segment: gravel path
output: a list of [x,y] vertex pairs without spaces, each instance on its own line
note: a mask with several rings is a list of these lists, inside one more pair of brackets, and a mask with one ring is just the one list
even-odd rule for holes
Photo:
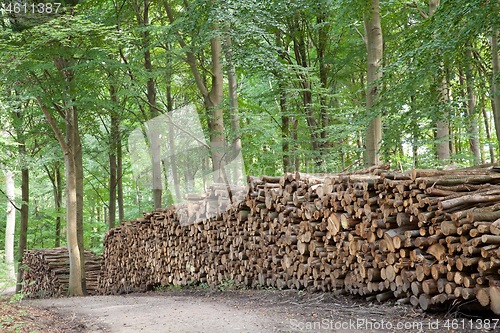
[[271,332],[287,331],[285,327],[279,328],[275,326],[275,322],[271,320],[263,313],[257,313],[249,309],[226,305],[216,301],[196,298],[191,296],[148,296],[142,295],[136,296],[129,295],[125,296],[107,296],[79,297],[37,300],[28,301],[28,305],[47,308],[54,311],[63,312],[66,316],[83,320],[88,332],[143,332],[152,333],[175,332]]
[[439,333],[465,333],[500,332],[500,327],[478,328],[453,329],[450,325],[454,319],[459,325],[472,318],[484,321],[493,318],[491,313],[481,313],[471,317],[463,317],[457,309],[435,314],[425,313],[412,307],[386,303],[382,304],[366,302],[362,299],[328,293],[312,293],[288,290],[234,290],[216,291],[193,289],[183,289],[113,296],[68,297],[22,301],[23,304],[46,310],[59,315],[72,328],[71,333],[92,332],[162,332],[204,332],[208,333],[245,332],[265,333],[270,332],[328,332],[351,333],[422,333],[426,332]]

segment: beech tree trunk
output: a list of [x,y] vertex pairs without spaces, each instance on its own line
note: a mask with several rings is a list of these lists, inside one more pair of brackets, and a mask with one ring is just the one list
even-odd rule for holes
[[470,137],[469,141],[472,152],[475,160],[473,164],[477,164],[481,159],[477,118],[475,111],[476,105],[475,97],[474,92],[474,84],[471,61],[472,61],[472,53],[469,47],[466,52],[466,55],[469,61],[467,65],[466,71],[466,75],[468,108],[468,113],[470,118],[469,127],[469,131]]
[[[29,201],[29,169],[24,167],[21,171],[22,176],[21,191],[22,192],[21,196],[22,202],[20,215],[20,230],[19,234],[18,255],[18,263],[17,276],[16,293],[20,292],[22,288],[22,268],[24,252],[26,248],[27,244],[27,234],[29,214],[29,209],[28,205]],[[20,153],[26,153],[26,149],[24,144],[24,140],[21,140],[19,148]]]
[[[212,77],[212,84],[210,92],[198,68],[198,60],[194,53],[190,51],[190,49],[182,38],[180,32],[176,32],[180,46],[186,50],[186,61],[192,71],[197,87],[204,99],[205,106],[210,114],[209,124],[210,136],[210,143],[214,174],[214,182],[225,182],[223,174],[221,171],[225,166],[224,157],[224,132],[223,111],[220,105],[223,97],[223,78],[221,58],[222,54],[222,48],[220,38],[218,34],[210,40],[212,67],[210,73]],[[168,1],[164,0],[163,4],[167,13],[170,23],[173,24],[175,20]],[[217,24],[213,24],[213,29],[216,33],[219,28]]]
[[[20,213],[20,221],[19,234],[18,249],[17,262],[18,260],[17,275],[16,293],[20,292],[22,288],[22,284],[23,260],[24,252],[27,246],[27,234],[29,214],[29,209],[28,205],[29,201],[29,170],[26,165],[23,165],[21,172],[21,199],[22,201]],[[25,139],[21,133],[19,133],[17,138],[19,155],[24,156],[26,153]],[[16,112],[16,117],[22,122],[23,115],[19,112]]]
[[55,243],[55,247],[60,247],[61,231],[61,217],[59,214],[61,212],[62,204],[62,182],[60,169],[59,162],[56,162],[55,167],[55,189],[54,193],[55,207],[58,213],[58,215],[56,218],[56,224]]
[[124,221],[124,210],[123,187],[123,177],[122,154],[122,149],[121,134],[119,131],[118,135],[117,144],[117,192],[118,204],[119,222]]
[[[78,211],[77,194],[77,186],[75,160],[73,151],[68,149],[65,153],[66,183],[66,193],[67,225],[67,237],[70,256],[70,277],[68,295],[69,296],[83,295],[83,291],[81,277],[82,269],[80,259],[80,252],[78,244],[77,211]],[[70,125],[67,129],[68,138],[74,136],[72,126]],[[69,146],[74,145],[74,138],[68,140]]]
[[[157,209],[162,207],[162,191],[163,187],[162,180],[160,148],[160,142],[158,130],[150,127],[148,136],[152,159],[152,183],[154,203],[154,208]],[[159,115],[156,105],[156,93],[154,80],[152,76],[152,67],[150,47],[150,34],[147,30],[143,32],[142,39],[144,54],[144,67],[149,76],[147,83],[147,98],[150,115],[150,119],[152,119]],[[136,15],[139,25],[145,27],[149,25],[149,8],[150,4],[149,0],[145,0],[142,14],[137,6]]]
[[489,144],[488,144],[490,155],[490,161],[491,163],[495,163],[495,154],[493,146],[491,142],[492,140],[491,134],[489,117],[486,110],[485,106],[483,104],[483,108],[482,111],[485,124],[485,129],[487,137]]
[[[450,146],[449,141],[450,139],[449,124],[447,120],[449,116],[448,111],[444,111],[437,123],[436,138],[436,153],[439,160],[450,160]],[[444,106],[445,110],[446,110],[449,98],[448,93],[448,89],[446,79],[443,74],[443,76],[441,79],[440,88],[438,88],[438,98],[439,104]],[[440,0],[430,0],[429,5],[429,17],[433,15],[440,3]]]
[[[329,69],[326,63],[326,52],[328,40],[328,32],[327,28],[323,26],[327,20],[325,20],[325,15],[323,11],[317,18],[317,24],[320,26],[318,34],[318,41],[317,50],[319,61],[319,73],[320,77],[321,89],[328,89],[328,79]],[[327,153],[324,151],[328,143],[327,137],[328,135],[327,129],[329,124],[329,116],[327,108],[327,98],[324,93],[320,93],[320,101],[321,109],[320,107],[321,126],[322,130],[320,135],[321,139],[320,145],[324,153]]]
[[[379,69],[383,54],[383,42],[378,0],[372,0],[369,11],[365,15],[364,27],[365,27],[365,40],[367,51],[367,79],[366,102],[366,109],[369,114],[378,96],[378,88],[374,83],[381,78],[382,74]],[[375,117],[369,116],[370,121],[367,130],[365,140],[366,149],[365,156],[365,166],[380,165],[380,158],[379,152],[382,136],[382,132],[381,115],[379,114]]]
[[83,165],[82,147],[79,130],[78,121],[78,114],[76,106],[73,106],[74,127],[75,155],[75,164],[76,186],[77,210],[77,235],[78,247],[80,255],[81,279],[82,290],[84,295],[88,295],[86,288],[85,262],[84,255],[83,219]]
[[[228,48],[225,53],[226,59],[229,65],[227,72],[230,107],[231,131],[233,133],[232,152],[232,156],[231,160],[235,160],[242,163],[242,159],[236,160],[241,153],[242,144],[241,146],[240,125],[240,119],[238,111],[237,79],[234,63],[233,63],[231,58],[232,48],[231,50],[232,43],[230,35],[226,35],[226,47]],[[234,168],[233,173],[233,179],[234,183],[239,183],[243,181],[242,166],[241,164],[240,167]]]
[[60,129],[47,106],[37,97],[38,103],[44,115],[54,132],[64,154],[66,174],[66,208],[67,240],[70,259],[70,270],[68,296],[76,296],[86,294],[84,276],[82,279],[84,263],[82,265],[81,250],[83,253],[83,215],[79,213],[79,199],[80,201],[80,207],[83,207],[83,172],[81,143],[78,130],[78,117],[76,107],[67,105],[74,102],[69,94],[70,86],[74,76],[73,72],[67,69],[67,63],[64,58],[59,57],[54,60],[55,66],[69,85],[64,89],[68,92],[67,99],[62,101],[65,108],[58,112],[63,118],[65,125],[65,133]]
[[[220,37],[218,36],[211,39],[212,76],[212,87],[207,99],[204,99],[209,102],[206,104],[209,110],[211,110],[212,116],[210,123],[210,142],[212,159],[214,171],[214,181],[219,182],[226,182],[221,171],[225,167],[224,156],[224,132],[223,111],[220,105],[223,95],[223,79],[221,58],[222,52]],[[214,24],[214,31],[219,28]]]
[[47,120],[55,133],[64,154],[66,174],[66,210],[67,232],[67,240],[70,259],[70,271],[68,296],[72,296],[83,295],[82,282],[82,271],[78,241],[77,212],[78,208],[77,199],[77,179],[75,161],[75,123],[74,110],[70,107],[65,110],[66,138],[64,136],[47,107],[39,99],[38,102]]
[[14,172],[3,165],[2,167],[5,178],[7,201],[7,208],[6,213],[7,217],[5,233],[5,262],[7,265],[7,278],[10,280],[14,280],[16,276],[15,274],[14,259],[14,238],[16,217],[16,213],[15,208],[13,203],[15,199],[15,179]]
[[497,140],[500,144],[500,84],[497,82],[495,82],[495,77],[497,77],[500,71],[500,67],[498,51],[498,32],[495,31],[491,39],[492,64],[493,71],[492,84],[492,93],[493,97],[491,101],[492,101],[492,107],[494,115],[495,127],[497,136]]
[[[171,153],[170,159],[170,163],[172,170],[172,176],[174,184],[174,189],[176,200],[176,202],[181,202],[182,200],[179,181],[177,165],[177,160],[175,143],[174,126],[172,122],[169,122],[169,128],[168,132],[169,138],[169,149]],[[172,61],[169,55],[168,60],[168,66],[166,75],[167,77],[166,84],[167,106],[167,110],[170,114],[174,109],[171,89],[172,81],[172,70],[173,72]],[[170,45],[167,44],[167,54],[169,51]]]
[[[117,187],[118,183],[117,178],[117,149],[118,145],[119,125],[119,120],[117,115],[112,111],[110,117],[110,125],[109,150],[110,148],[109,157],[110,178],[109,181],[109,214],[108,229],[111,229],[115,227],[116,217],[116,205]],[[112,83],[110,86],[110,97],[113,103],[118,104],[118,101],[116,95],[116,88]]]
[[282,141],[282,151],[283,157],[282,155],[283,171],[285,172],[289,172],[293,171],[293,167],[290,154],[290,120],[289,116],[287,114],[287,105],[286,94],[282,88],[280,88],[280,103],[281,119]]
[[117,137],[118,127],[116,116],[112,113],[111,118],[110,146],[109,161],[110,174],[109,185],[109,214],[108,229],[111,229],[115,227],[116,215],[116,204],[117,182],[117,170],[116,147],[116,141]]
[[56,218],[55,235],[55,243],[54,247],[60,247],[60,239],[61,217],[59,216],[60,208],[62,205],[62,192],[61,177],[59,167],[59,161],[56,161],[52,169],[46,168],[47,174],[52,184],[53,188],[54,206],[58,214]]
[[[288,111],[287,96],[284,83],[280,77],[276,71],[275,76],[278,81],[279,93],[279,107],[281,115],[281,125],[282,147],[282,154],[283,172],[289,172],[293,171],[293,159],[290,153],[290,141],[291,137],[290,124],[290,116],[288,115]],[[279,31],[275,32],[276,38],[276,45],[278,48],[282,47],[281,37]]]

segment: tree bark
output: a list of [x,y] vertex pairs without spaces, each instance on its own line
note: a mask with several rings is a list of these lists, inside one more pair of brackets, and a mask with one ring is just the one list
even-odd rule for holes
[[6,213],[7,217],[5,233],[5,262],[7,265],[7,278],[10,280],[14,280],[16,276],[15,272],[14,261],[14,237],[15,231],[16,213],[15,208],[13,203],[15,199],[15,176],[13,171],[2,165],[2,167],[5,178],[7,201],[7,208]]
[[70,107],[65,109],[66,139],[59,128],[47,107],[38,99],[39,105],[48,122],[55,133],[64,154],[66,174],[66,202],[67,240],[70,257],[70,271],[68,296],[72,296],[83,295],[82,282],[82,271],[79,246],[78,241],[77,212],[78,208],[77,199],[77,179],[75,161],[75,122],[74,109]]
[[62,193],[61,179],[59,167],[59,161],[55,161],[53,168],[50,169],[46,167],[47,174],[52,184],[53,188],[54,206],[58,214],[56,218],[55,233],[55,243],[54,247],[60,247],[60,234],[61,220],[59,215],[60,211],[60,208],[62,204]]
[[[149,141],[152,157],[152,182],[154,202],[154,208],[157,209],[162,207],[162,191],[163,187],[161,173],[162,175],[161,168],[160,143],[158,129],[150,129],[152,130],[149,137]],[[159,115],[156,106],[156,93],[154,80],[152,76],[152,67],[150,47],[150,33],[146,29],[143,33],[144,64],[146,71],[150,77],[147,82],[147,96],[150,114],[150,119],[152,119]],[[142,16],[140,12],[136,13],[138,18],[139,24],[145,26],[149,25],[149,0],[144,0],[144,6]]]
[[[210,142],[213,166],[214,170],[214,181],[219,182],[226,182],[222,173],[222,169],[225,167],[224,162],[224,132],[223,111],[220,105],[223,95],[223,79],[221,58],[222,52],[220,38],[218,35],[211,40],[212,76],[212,87],[208,97],[209,102],[207,106],[212,112],[212,118],[210,122]],[[217,25],[214,25],[213,29],[216,30],[218,29]]]
[[[279,106],[281,117],[281,125],[282,147],[282,154],[283,172],[289,172],[293,171],[293,159],[290,153],[290,141],[291,137],[290,124],[290,117],[288,113],[287,95],[285,89],[285,85],[282,78],[279,76],[278,71],[274,72],[275,76],[278,81],[279,93]],[[282,48],[282,44],[280,34],[278,31],[275,33],[276,37],[276,45],[278,48]]]
[[472,67],[471,63],[472,59],[472,53],[470,49],[471,48],[467,48],[466,54],[468,61],[466,70],[466,74],[468,109],[468,114],[470,119],[469,126],[469,132],[470,136],[469,141],[471,149],[475,160],[474,162],[475,166],[481,159],[479,140],[479,135],[478,131],[477,118],[475,112],[476,104],[474,92],[474,82],[472,72]]
[[485,124],[485,129],[487,137],[489,143],[488,144],[490,156],[490,161],[491,163],[495,163],[495,154],[494,149],[492,143],[492,139],[491,134],[489,117],[486,110],[485,106],[483,105],[482,111]]
[[[319,61],[319,71],[320,77],[321,89],[325,90],[328,89],[328,76],[329,70],[326,64],[326,52],[328,40],[328,34],[327,30],[323,25],[325,22],[325,15],[323,12],[317,16],[317,22],[319,26],[317,50]],[[323,91],[320,95],[320,101],[321,109],[320,107],[321,127],[322,129],[320,134],[321,138],[320,146],[321,146],[323,150],[327,147],[327,137],[328,135],[327,128],[329,124],[329,116],[327,108],[327,99]]]
[[293,171],[291,160],[290,151],[290,119],[287,114],[288,110],[287,109],[287,105],[286,94],[281,84],[280,85],[280,104],[281,120],[282,142],[282,154],[283,172],[289,172]]
[[[173,123],[169,122],[169,126],[168,133],[169,137],[170,163],[172,170],[172,176],[174,184],[174,189],[176,200],[176,202],[181,202],[182,198],[180,190],[177,165],[177,160],[175,142],[175,131]],[[168,57],[168,63],[166,88],[167,100],[167,110],[170,116],[169,119],[173,119],[171,115],[174,107],[173,102],[171,90],[172,80],[172,66],[170,57]],[[167,45],[167,53],[168,51],[169,45]]]
[[64,154],[66,174],[66,208],[67,240],[70,257],[70,272],[68,296],[86,295],[84,269],[84,259],[81,254],[83,253],[83,176],[82,153],[78,125],[78,116],[76,107],[68,105],[74,102],[71,98],[71,83],[74,77],[74,73],[67,69],[67,60],[61,57],[56,57],[54,61],[55,66],[68,85],[65,89],[67,93],[67,99],[63,100],[64,110],[60,110],[60,114],[64,121],[66,130],[64,135],[49,110],[39,97],[37,101],[44,115],[54,132]]
[[[78,236],[77,217],[78,213],[77,190],[77,181],[74,152],[68,149],[65,153],[66,181],[67,185],[66,184],[67,232],[68,247],[70,254],[70,275],[68,295],[69,296],[83,295],[82,281],[81,277],[82,273],[82,269],[80,259],[80,253],[78,241]],[[72,125],[67,125],[68,145],[74,149],[74,130],[70,127],[74,127]],[[69,124],[70,124],[74,121],[71,116],[67,118]]]
[[495,82],[495,77],[497,77],[500,71],[500,65],[498,51],[498,32],[494,31],[491,41],[492,65],[493,70],[492,81],[492,106],[494,117],[495,127],[497,136],[497,140],[500,144],[500,84],[497,82]]
[[[223,97],[223,78],[221,58],[222,54],[222,48],[220,38],[218,34],[210,40],[212,66],[211,70],[212,82],[212,86],[209,92],[198,68],[198,61],[195,55],[189,48],[181,37],[180,32],[176,32],[180,46],[186,50],[186,62],[190,67],[194,77],[197,86],[204,99],[205,106],[211,115],[209,120],[210,140],[211,152],[214,174],[214,182],[225,182],[224,177],[221,171],[224,167],[224,132],[223,111],[220,105]],[[162,1],[171,25],[175,20],[168,1]],[[213,29],[216,33],[218,29],[218,24],[213,24]]]
[[[21,188],[22,203],[21,210],[19,239],[18,250],[18,261],[17,278],[16,293],[20,292],[22,288],[22,274],[23,270],[22,268],[24,252],[26,248],[27,244],[27,236],[29,213],[29,209],[28,205],[29,199],[29,169],[25,167],[21,171],[22,175]],[[20,141],[19,151],[22,153],[26,153],[26,149],[24,144],[24,140]]]
[[[450,114],[446,110],[449,98],[448,93],[448,89],[445,76],[441,78],[440,88],[438,88],[439,98],[438,97],[439,104],[444,106],[445,110],[442,115],[439,119],[436,125],[437,126],[436,133],[436,140],[439,140],[436,144],[436,153],[439,160],[445,161],[450,159],[450,141],[449,124],[447,120]],[[437,8],[440,4],[440,0],[430,0],[429,5],[429,17],[433,15]]]
[[304,112],[306,116],[306,120],[309,130],[311,147],[314,155],[314,159],[316,166],[320,166],[323,162],[322,153],[316,132],[318,129],[315,113],[313,106],[312,91],[312,84],[307,72],[309,68],[307,56],[307,48],[305,43],[308,38],[303,30],[301,30],[299,19],[292,25],[293,34],[298,36],[293,38],[294,51],[297,64],[302,67],[303,71],[297,75],[301,85]]
[[118,127],[116,115],[111,114],[110,148],[109,159],[110,174],[109,183],[109,214],[108,229],[111,229],[115,227],[116,217],[116,204],[117,182],[116,140],[117,138]]
[[80,255],[81,277],[81,282],[83,295],[88,295],[86,288],[85,262],[84,255],[84,242],[83,219],[83,177],[84,179],[83,171],[83,164],[82,147],[78,122],[78,112],[76,106],[73,106],[74,127],[75,157],[74,155],[75,163],[76,191],[77,209],[77,235],[78,247]]
[[60,169],[59,162],[56,162],[54,167],[55,173],[55,188],[54,192],[55,200],[55,205],[58,215],[56,218],[56,224],[55,243],[55,247],[60,247],[61,231],[61,216],[60,216],[62,205],[62,182]]
[[240,120],[238,108],[237,80],[235,67],[231,57],[232,49],[231,50],[232,43],[230,35],[226,35],[226,49],[225,56],[228,63],[228,68],[227,72],[230,107],[231,131],[233,135],[232,148],[232,156],[231,160],[238,162],[238,167],[234,168],[233,173],[233,183],[241,183],[243,180],[243,176],[242,169],[243,171],[242,159],[238,159],[242,149],[240,131]]
[[[378,96],[378,87],[374,83],[381,78],[382,74],[379,69],[383,54],[383,42],[378,0],[372,0],[369,11],[365,15],[365,22],[364,20],[367,55],[367,79],[366,102],[366,110],[369,115]],[[381,115],[379,114],[375,117],[369,116],[369,123],[366,134],[365,143],[366,147],[365,158],[365,164],[367,167],[381,164],[379,152],[382,135],[382,130]]]
[[122,154],[122,147],[121,134],[119,131],[117,142],[117,194],[118,202],[119,222],[124,221],[125,217],[124,216],[124,210],[123,187],[123,177]]
[[225,53],[226,59],[228,63],[227,76],[227,80],[229,91],[229,111],[231,119],[231,130],[233,139],[231,146],[232,154],[231,161],[236,161],[238,166],[232,170],[234,183],[241,183],[243,180],[243,160],[237,158],[241,153],[240,119],[240,116],[238,112],[238,94],[237,90],[238,86],[236,75],[236,69],[231,57],[232,51],[231,46],[232,48],[231,35],[226,35],[226,47],[227,49]]
[[[24,165],[21,170],[21,199],[22,201],[20,213],[19,242],[18,240],[18,259],[16,292],[17,293],[21,292],[22,286],[23,260],[24,252],[27,246],[27,236],[29,213],[29,209],[28,205],[29,201],[29,169]],[[20,134],[17,140],[19,144],[18,149],[19,155],[24,156],[26,155],[26,149],[25,140]],[[20,112],[16,112],[16,116],[20,121],[23,116]]]

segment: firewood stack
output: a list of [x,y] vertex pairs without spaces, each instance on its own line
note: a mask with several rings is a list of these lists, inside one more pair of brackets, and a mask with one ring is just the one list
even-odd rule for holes
[[[49,249],[39,249],[29,250],[24,253],[23,260],[23,264],[26,268],[23,271],[23,284],[22,291],[27,297],[34,298],[60,296],[64,295],[68,292],[69,278],[69,253],[67,247],[60,247]],[[102,259],[90,250],[84,250],[85,258],[86,284],[89,294],[96,294],[98,290],[98,278],[101,271]]]
[[[389,170],[389,165],[384,165],[351,173],[333,174],[316,174],[288,173],[281,177],[248,177],[248,194],[232,201],[221,184],[216,184],[208,194],[186,196],[187,202],[174,207],[144,213],[142,218],[124,223],[108,232],[104,240],[103,273],[99,282],[102,293],[118,293],[147,290],[160,285],[181,285],[205,283],[213,286],[231,280],[237,285],[253,287],[262,286],[320,291],[341,290],[381,302],[391,299],[428,309],[448,305],[452,302],[476,300],[478,304],[500,315],[500,184],[500,174],[494,166],[449,171],[433,170],[414,170],[404,173]],[[180,224],[181,219],[197,223],[184,226]]]

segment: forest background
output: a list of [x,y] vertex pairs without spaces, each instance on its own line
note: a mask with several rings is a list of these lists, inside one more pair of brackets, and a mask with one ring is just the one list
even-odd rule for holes
[[[79,2],[2,2],[0,41],[0,189],[0,240],[0,249],[5,249],[7,262],[26,249],[55,247],[68,244],[76,253],[84,247],[100,253],[105,232],[119,221],[133,219],[157,207],[166,207],[190,190],[189,179],[200,178],[241,154],[247,175],[279,175],[289,171],[331,173],[383,163],[402,169],[440,167],[451,164],[459,167],[494,162],[499,159],[500,117],[498,34],[500,27],[500,11],[497,1],[432,0],[428,1],[328,0],[307,1],[202,0],[92,0]],[[174,171],[157,150],[166,143],[154,135],[147,135],[147,121],[189,106],[198,114],[209,155],[179,156],[181,167]],[[152,161],[141,160],[128,141],[138,128],[152,154]]]

